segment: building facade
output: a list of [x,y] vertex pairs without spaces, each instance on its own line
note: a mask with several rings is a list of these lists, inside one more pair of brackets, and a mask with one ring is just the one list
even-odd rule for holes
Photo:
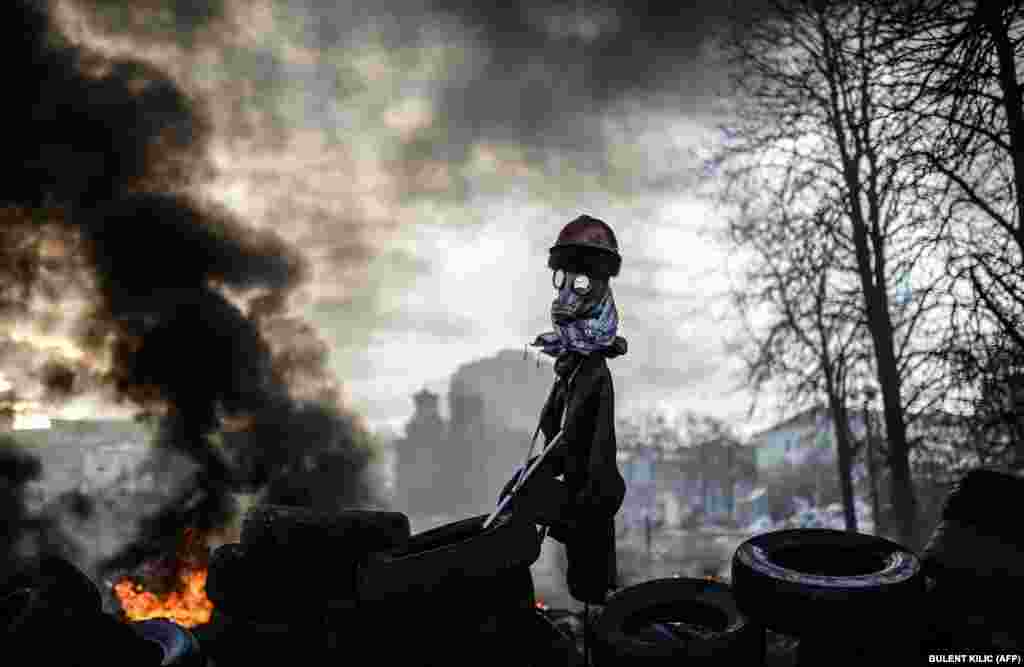
[[621,515],[622,521],[630,527],[642,524],[650,517],[658,526],[675,527],[695,523],[726,524],[744,520],[742,501],[756,489],[757,475],[754,449],[728,438],[717,438],[699,444],[668,449],[646,445],[620,451],[619,465],[627,484],[627,495]]
[[[770,474],[788,466],[797,466],[808,463],[820,462],[825,463],[834,461],[836,454],[836,439],[835,426],[829,410],[823,406],[815,406],[760,432],[751,437],[749,443],[756,452],[756,463],[759,474]],[[863,439],[865,432],[865,424],[862,411],[851,411],[849,427],[851,437],[856,440]],[[873,419],[880,419],[880,415],[872,415]]]

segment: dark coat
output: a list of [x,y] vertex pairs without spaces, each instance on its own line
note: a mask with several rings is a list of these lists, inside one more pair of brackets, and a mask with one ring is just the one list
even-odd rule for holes
[[613,383],[605,358],[622,354],[617,347],[606,353],[593,353],[586,356],[574,352],[559,358],[556,364],[556,385],[541,413],[541,428],[547,444],[562,427],[564,409],[564,434],[559,444],[547,456],[534,475],[549,479],[563,475],[568,497],[565,523],[551,526],[551,536],[565,544],[568,563],[567,582],[570,594],[579,601],[603,604],[608,591],[616,586],[617,571],[614,518],[625,497],[625,482],[617,466]]

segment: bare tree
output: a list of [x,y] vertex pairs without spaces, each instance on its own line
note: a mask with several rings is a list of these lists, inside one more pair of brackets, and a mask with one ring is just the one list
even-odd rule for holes
[[[826,219],[836,211],[818,210],[803,218],[793,208],[787,188],[769,193],[769,200],[755,216],[749,204],[744,215],[731,219],[728,230],[731,242],[753,251],[754,256],[746,264],[742,282],[733,298],[748,325],[736,347],[747,352],[748,381],[758,394],[767,383],[783,386],[788,405],[818,404],[825,396],[836,435],[837,471],[847,531],[857,531],[852,470],[855,453],[847,404],[852,368],[864,362],[862,319],[849,300],[837,294],[837,282],[834,278],[834,249],[824,234],[818,243],[806,243],[806,237],[833,224]],[[759,327],[750,324],[755,317],[763,320]],[[765,235],[764,229],[773,229],[777,232]]]
[[1024,37],[1024,7],[1009,0],[974,0],[967,2],[919,0],[899,5],[892,17],[900,55],[897,71],[906,95],[899,112],[940,128],[918,147],[917,158],[923,166],[944,178],[955,196],[948,200],[948,217],[956,221],[949,237],[952,250],[948,264],[956,302],[950,318],[947,354],[953,365],[952,382],[966,400],[980,432],[993,434],[988,443],[994,451],[982,455],[983,459],[1008,459],[1024,466],[1024,439],[1014,437],[1015,447],[1007,447],[1005,426],[1013,427],[1019,405],[996,395],[1011,393],[1019,379],[1016,372],[1009,372],[1024,355],[1024,277],[1020,270],[1024,257],[1024,113],[1018,62]]
[[[906,416],[921,413],[942,399],[927,388],[938,367],[931,339],[945,306],[939,249],[948,223],[940,204],[945,198],[944,184],[917,167],[912,154],[930,129],[926,122],[912,123],[892,109],[898,100],[892,89],[892,59],[898,46],[886,24],[887,16],[873,3],[835,3],[807,0],[782,0],[769,13],[740,24],[726,44],[736,76],[728,123],[722,128],[724,143],[709,163],[714,175],[725,178],[724,198],[745,205],[758,190],[788,194],[782,204],[806,218],[819,211],[816,222],[790,231],[790,245],[776,246],[776,251],[793,253],[827,244],[837,280],[829,288],[849,323],[862,322],[870,342],[871,363],[882,400],[888,474],[898,536],[908,545],[917,545],[917,506],[910,468]],[[841,377],[844,367],[832,365],[832,378]],[[762,235],[783,233],[762,224]],[[795,216],[776,218],[776,224],[790,224]],[[750,213],[740,205],[737,217]]]

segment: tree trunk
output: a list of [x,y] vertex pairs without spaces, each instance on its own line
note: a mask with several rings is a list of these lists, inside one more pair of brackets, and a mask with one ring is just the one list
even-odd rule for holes
[[[839,152],[846,191],[847,205],[858,275],[865,306],[867,326],[872,339],[878,381],[882,393],[889,448],[888,464],[890,468],[891,495],[899,536],[905,547],[913,548],[916,544],[917,512],[909,465],[909,453],[902,411],[901,380],[895,352],[894,330],[886,292],[886,240],[882,228],[882,210],[879,192],[877,158],[871,146],[871,138],[862,134],[867,131],[854,120],[839,89],[843,86],[838,73],[838,57],[831,47],[831,37],[822,17],[819,23],[824,46],[823,59],[828,69],[829,105],[827,112]],[[868,170],[866,177],[861,173],[862,163],[866,159]]]
[[868,318],[876,352],[878,380],[881,388],[888,449],[886,463],[890,473],[890,494],[898,537],[904,546],[913,549],[918,547],[917,505],[909,463],[909,448],[903,416],[899,374],[894,352],[893,329],[884,298],[879,299],[877,295],[878,289],[874,289],[875,299],[869,299]]
[[840,400],[835,391],[829,391],[829,401],[830,405],[837,452],[837,462],[845,525],[845,529],[849,532],[858,532],[855,508],[855,500],[852,477],[852,448],[850,442],[848,412],[844,403]]
[[[890,493],[896,522],[897,534],[905,547],[913,548],[917,546],[917,509],[909,462],[909,450],[902,410],[901,380],[895,353],[894,329],[889,311],[885,285],[885,254],[878,232],[877,208],[869,191],[870,217],[866,216],[860,201],[861,185],[856,179],[848,177],[853,242],[855,246],[858,272],[866,304],[866,318],[875,353],[877,379],[881,390],[888,443],[887,465],[890,471]],[[856,170],[855,165],[850,164],[847,169],[848,175]]]
[[872,518],[875,535],[882,535],[884,531],[884,525],[880,504],[880,497],[878,481],[877,461],[875,451],[875,441],[870,422],[870,406],[865,402],[864,418],[865,424],[865,455],[869,486]]

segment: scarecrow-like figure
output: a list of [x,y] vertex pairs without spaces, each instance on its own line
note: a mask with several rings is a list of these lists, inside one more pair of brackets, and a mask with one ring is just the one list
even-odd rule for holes
[[[565,225],[550,252],[548,264],[553,271],[553,285],[558,294],[550,309],[554,331],[539,335],[533,344],[555,359],[556,383],[541,413],[540,428],[549,444],[561,429],[562,438],[523,487],[525,494],[562,476],[566,501],[560,511],[561,516],[550,524],[551,536],[565,544],[568,564],[567,581],[570,594],[579,601],[603,605],[608,591],[616,586],[616,570],[614,518],[625,496],[625,483],[617,467],[613,383],[606,360],[626,353],[626,341],[617,335],[618,316],[609,280],[618,274],[621,263],[617,241],[611,228],[603,221],[583,215]],[[506,487],[505,494],[512,488],[515,478]]]

